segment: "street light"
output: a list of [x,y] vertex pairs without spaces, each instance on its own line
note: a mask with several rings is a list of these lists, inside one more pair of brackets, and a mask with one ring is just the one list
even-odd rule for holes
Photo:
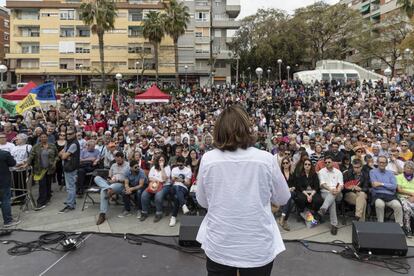
[[135,64],[137,72],[137,83],[136,87],[138,87],[139,79],[139,66],[140,62],[138,61],[136,61]]
[[390,67],[387,67],[384,71],[384,73],[387,78],[387,86],[389,83],[389,79],[392,73],[392,71]]
[[270,84],[270,77],[271,69],[269,68],[268,67],[267,72],[268,81]]
[[185,72],[185,86],[187,89],[187,80],[188,80],[187,76],[188,66],[186,65],[184,66]]
[[7,72],[8,69],[6,65],[2,64],[0,66],[1,83],[1,96],[3,93],[3,74]]
[[287,79],[289,82],[290,78],[290,71],[291,67],[289,66],[286,67],[287,71]]
[[258,78],[258,83],[260,87],[261,77],[263,73],[263,69],[261,67],[257,67],[255,71]]
[[118,86],[118,108],[120,108],[120,82],[122,78],[122,74],[121,73],[117,73],[115,77],[116,77]]
[[80,87],[79,87],[81,91],[81,89],[83,84],[82,73],[83,66],[81,63],[79,66],[81,72],[80,75]]
[[279,69],[279,82],[281,82],[281,67],[282,61],[283,60],[279,59],[277,61]]
[[249,84],[251,81],[251,67],[248,67],[247,69],[249,72]]

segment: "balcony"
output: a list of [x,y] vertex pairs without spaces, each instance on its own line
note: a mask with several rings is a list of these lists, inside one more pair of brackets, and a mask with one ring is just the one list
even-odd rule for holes
[[195,10],[198,11],[210,11],[211,7],[211,6],[209,2],[210,1],[195,1]]
[[200,50],[196,49],[195,52],[195,58],[198,59],[209,59],[210,57],[210,52],[207,50]]
[[241,25],[240,21],[237,21],[233,19],[229,18],[218,18],[213,20],[213,24],[212,24],[214,28],[218,28],[233,29],[238,29]]
[[209,44],[210,42],[210,37],[208,36],[205,36],[201,37],[195,37],[195,43],[198,44]]
[[240,13],[241,9],[241,5],[226,5],[226,12],[230,18],[236,18]]
[[216,59],[223,60],[232,59],[233,55],[233,52],[229,50],[220,50],[219,53],[215,54],[216,58]]

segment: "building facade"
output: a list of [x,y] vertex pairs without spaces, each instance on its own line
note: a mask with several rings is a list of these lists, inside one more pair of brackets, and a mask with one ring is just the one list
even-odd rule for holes
[[5,60],[5,54],[9,52],[10,44],[10,27],[9,12],[6,8],[0,7],[0,63],[8,65],[7,64]]
[[[10,11],[10,52],[6,56],[9,62],[9,67],[16,83],[32,81],[39,83],[49,80],[55,81],[59,87],[70,87],[77,85],[85,86],[91,84],[90,80],[99,79],[100,69],[98,38],[80,19],[79,14],[80,0],[38,0],[36,1],[7,1],[7,7]],[[115,22],[115,29],[104,34],[105,71],[111,80],[118,72],[122,74],[124,79],[154,79],[155,71],[154,51],[153,47],[143,36],[143,20],[148,12],[152,10],[163,12],[166,0],[118,0],[116,3],[118,15]],[[159,74],[162,81],[173,80],[175,71],[173,43],[171,37],[164,37],[159,49]]]
[[237,30],[240,26],[240,22],[236,20],[241,8],[240,4],[240,0],[182,0],[189,9],[191,19],[186,32],[179,40],[179,71],[182,83],[186,81],[192,84],[198,84],[202,86],[214,83],[218,84],[220,83],[231,82],[231,65],[235,58],[233,54],[229,49],[229,45],[234,37]]
[[[358,10],[363,17],[367,20],[369,20],[373,23],[374,27],[382,22],[388,18],[393,17],[400,15],[405,15],[404,11],[401,8],[397,3],[397,0],[341,0],[340,3],[345,4],[349,7],[353,9]],[[362,65],[378,73],[383,73],[384,69],[386,69],[386,65],[382,61],[378,59],[373,59],[367,64]],[[405,70],[405,64],[402,59],[397,62],[395,70],[397,74],[403,74]],[[351,53],[346,59],[351,62],[355,62],[354,57]]]

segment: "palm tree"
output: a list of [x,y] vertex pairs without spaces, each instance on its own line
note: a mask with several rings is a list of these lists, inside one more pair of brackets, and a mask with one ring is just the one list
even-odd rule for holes
[[179,3],[175,0],[171,0],[167,5],[166,9],[165,20],[165,27],[166,33],[172,37],[174,45],[175,59],[175,71],[176,85],[179,86],[178,57],[178,40],[180,36],[184,35],[187,25],[190,21],[190,15],[188,11],[188,7],[182,2]]
[[156,80],[158,83],[158,47],[162,40],[165,35],[164,18],[159,12],[154,11],[150,11],[147,15],[145,21],[144,19],[143,34],[144,38],[148,39],[151,44],[153,45],[154,49],[155,64],[156,76]]
[[101,87],[102,91],[106,91],[105,78],[104,53],[104,36],[105,32],[109,31],[114,29],[114,25],[117,14],[117,9],[114,1],[108,0],[89,0],[89,1],[82,3],[80,7],[80,16],[85,25],[90,25],[92,32],[98,36],[99,49],[100,59],[100,72],[102,80]]
[[407,16],[411,19],[413,17],[414,13],[414,5],[413,0],[397,0],[397,5],[401,7],[405,12]]

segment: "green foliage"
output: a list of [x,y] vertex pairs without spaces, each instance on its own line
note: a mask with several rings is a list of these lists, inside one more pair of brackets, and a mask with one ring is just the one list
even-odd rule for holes
[[117,10],[116,6],[115,1],[107,0],[91,0],[82,3],[80,7],[80,16],[83,22],[87,25],[91,26],[92,32],[98,36],[101,69],[100,70],[102,82],[101,87],[103,91],[105,88],[105,78],[104,55],[104,33],[110,30],[114,29],[115,20],[117,16]]
[[319,2],[304,8],[297,9],[293,15],[289,15],[284,11],[273,9],[265,10],[261,9],[254,15],[244,18],[231,47],[240,57],[241,70],[245,70],[249,67],[253,70],[258,66],[265,68],[272,68],[275,73],[278,69],[277,59],[283,59],[282,71],[286,71],[286,66],[290,65],[292,69],[297,63],[303,68],[313,68],[318,60],[343,58],[351,48],[350,42],[357,36],[361,27],[363,20],[360,14],[344,5],[338,4],[331,6],[323,2]]
[[409,18],[412,18],[414,14],[414,5],[413,0],[397,0],[397,5],[401,7],[405,12]]

